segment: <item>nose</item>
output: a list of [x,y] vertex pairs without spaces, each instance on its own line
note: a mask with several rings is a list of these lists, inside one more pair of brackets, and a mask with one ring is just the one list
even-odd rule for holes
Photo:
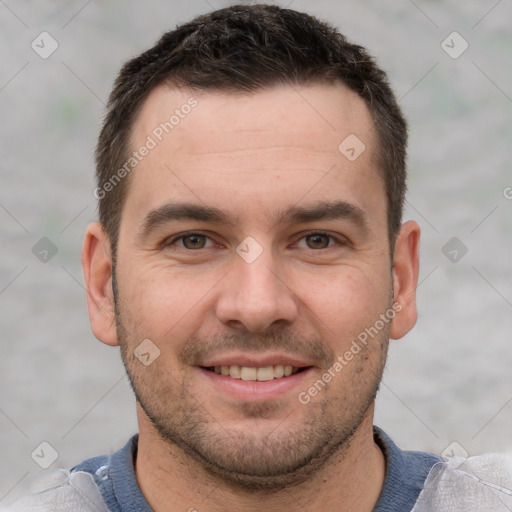
[[256,260],[249,263],[235,253],[233,264],[234,268],[226,276],[220,284],[221,288],[216,305],[216,315],[218,320],[227,326],[239,328],[241,325],[251,332],[263,332],[274,324],[291,324],[297,319],[298,311],[298,301],[292,289],[293,283],[287,282],[286,273],[278,270],[271,251],[265,249]]

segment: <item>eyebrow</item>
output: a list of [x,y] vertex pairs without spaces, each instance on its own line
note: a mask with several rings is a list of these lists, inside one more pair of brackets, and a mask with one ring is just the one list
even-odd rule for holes
[[[172,202],[149,211],[143,221],[139,236],[143,238],[159,227],[173,221],[184,220],[192,220],[222,224],[231,227],[235,227],[239,221],[239,217],[215,207],[191,203]],[[281,224],[295,224],[323,220],[347,220],[355,224],[360,228],[366,231],[368,227],[367,214],[359,207],[346,201],[338,200],[336,201],[322,201],[309,206],[293,206],[272,216],[273,226]]]

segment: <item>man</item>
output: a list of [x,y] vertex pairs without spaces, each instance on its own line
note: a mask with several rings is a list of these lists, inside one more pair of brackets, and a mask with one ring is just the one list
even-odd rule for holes
[[363,48],[352,44],[331,27],[307,15],[275,6],[235,6],[200,17],[164,35],[154,47],[126,64],[116,80],[96,152],[100,220],[87,228],[82,256],[91,324],[95,336],[106,345],[118,345],[136,397],[139,432],[119,452],[86,460],[65,473],[53,488],[18,503],[12,510],[210,511],[229,510],[349,511],[510,510],[512,472],[505,458],[494,456],[449,462],[434,454],[401,451],[383,431],[373,425],[374,403],[385,364],[389,340],[403,337],[415,324],[420,229],[415,221],[401,223],[406,183],[406,124],[384,74]]

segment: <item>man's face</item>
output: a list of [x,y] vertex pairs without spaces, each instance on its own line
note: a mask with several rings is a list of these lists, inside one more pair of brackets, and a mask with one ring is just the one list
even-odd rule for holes
[[[135,123],[132,148],[137,149],[151,137],[157,144],[133,171],[121,218],[116,270],[117,290],[117,331],[123,358],[141,407],[142,421],[152,425],[164,439],[179,446],[209,470],[242,485],[264,485],[269,476],[275,484],[306,477],[309,471],[323,464],[373,412],[373,402],[384,365],[391,322],[385,324],[349,361],[344,355],[358,335],[373,326],[391,308],[393,292],[384,185],[376,167],[376,135],[365,103],[342,85],[317,85],[299,88],[281,87],[247,95],[195,92],[159,87],[151,93]],[[167,134],[154,131],[193,96],[197,103]],[[343,155],[338,145],[352,133],[365,144],[365,150],[354,161],[349,147]],[[220,212],[223,216],[172,216],[184,203],[199,210]],[[145,339],[145,359],[159,355],[151,364],[145,365],[134,354]],[[214,367],[226,366],[232,376],[215,373]],[[280,377],[286,365],[294,367],[292,375]],[[331,379],[317,382],[331,368]],[[342,357],[342,369],[333,365]],[[307,391],[316,384],[317,393]]]

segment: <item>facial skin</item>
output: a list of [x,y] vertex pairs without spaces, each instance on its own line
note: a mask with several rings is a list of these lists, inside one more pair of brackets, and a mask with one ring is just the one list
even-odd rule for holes
[[[315,507],[342,499],[355,510],[373,510],[384,479],[384,460],[372,437],[374,401],[385,363],[389,338],[401,338],[416,322],[415,290],[418,276],[419,226],[413,221],[403,224],[391,262],[387,226],[385,189],[375,161],[376,138],[371,117],[362,99],[341,85],[314,85],[300,88],[278,87],[256,93],[240,95],[158,87],[148,97],[133,129],[133,148],[140,147],[156,127],[193,96],[198,104],[138,165],[131,176],[121,220],[115,275],[117,304],[113,304],[111,248],[98,222],[88,227],[83,254],[91,323],[96,337],[108,345],[120,345],[123,359],[138,400],[139,444],[136,473],[142,490],[154,510],[174,510],[169,503],[188,508],[209,496],[199,510],[226,510],[225,503],[251,510],[273,510],[290,503],[289,487],[294,487],[295,505]],[[291,357],[307,366],[286,390],[239,395],[221,386],[221,378],[201,367],[243,356],[276,360]],[[307,405],[298,401],[298,394],[309,389],[349,348],[360,333],[372,326],[396,303],[401,309]],[[165,219],[165,205],[183,203],[219,209],[233,218],[232,226],[216,220]],[[336,202],[346,204],[339,218],[280,220],[277,215],[293,207],[310,209]],[[367,147],[352,163],[337,148],[349,134],[355,134]],[[133,352],[147,338],[159,349],[161,355],[146,367]],[[235,251],[250,236],[263,252],[249,264]],[[190,231],[196,236],[179,238]]]

